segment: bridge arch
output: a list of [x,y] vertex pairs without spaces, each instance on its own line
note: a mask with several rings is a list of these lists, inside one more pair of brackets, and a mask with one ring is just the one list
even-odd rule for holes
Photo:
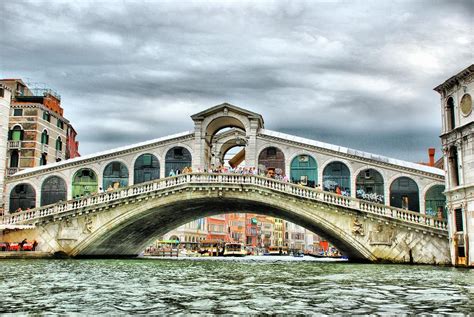
[[133,165],[134,174],[133,175],[133,184],[138,184],[160,178],[161,176],[160,171],[161,167],[160,162],[157,156],[151,152],[144,152],[146,153],[141,153],[134,158]]
[[104,191],[110,188],[116,189],[120,187],[125,187],[129,185],[129,179],[130,177],[129,170],[126,163],[123,161],[118,159],[114,159],[114,160],[106,164],[102,171],[102,187]]
[[96,170],[90,166],[86,168],[82,168],[77,170],[73,175],[71,184],[72,196],[73,198],[90,195],[98,192],[98,174]]
[[47,177],[42,181],[41,188],[41,192],[40,205],[43,206],[52,204],[56,203],[60,201],[67,201],[67,190],[68,192],[66,181],[61,177],[57,175],[52,175]]
[[417,182],[412,178],[408,176],[399,176],[392,180],[390,184],[390,206],[417,212],[420,212],[420,195],[419,186]]
[[[254,213],[267,215],[290,221],[318,234],[329,241],[345,254],[355,261],[377,261],[376,257],[361,240],[352,234],[344,231],[336,224],[327,218],[323,208],[318,212],[314,212],[314,207],[304,203],[295,204],[292,200],[268,200],[267,195],[259,193],[253,193],[251,197],[242,198],[239,194],[221,198],[210,197],[208,191],[194,191],[188,192],[184,190],[174,194],[174,200],[160,198],[147,200],[147,202],[131,206],[93,232],[83,240],[69,253],[73,256],[80,257],[90,257],[107,255],[120,256],[134,256],[151,244],[155,237],[161,235],[186,223],[203,217],[225,213],[232,213],[238,210],[243,213]],[[179,214],[175,210],[180,210]]]
[[[285,154],[283,150],[276,146],[272,145],[268,145],[260,149],[258,156],[258,160],[257,160],[259,172],[261,173],[263,172],[266,173],[268,169],[275,169],[275,172],[277,172],[277,169],[280,169],[282,175],[286,175],[286,165]],[[263,167],[265,167],[263,171],[262,171]]]
[[15,212],[20,209],[23,210],[31,209],[36,207],[36,191],[34,187],[31,183],[26,182],[22,182],[22,183],[15,185],[10,192],[9,199],[9,212],[11,213]]
[[350,166],[346,160],[333,159],[326,162],[325,163],[322,168],[322,189],[329,191],[335,191],[337,186],[339,186],[341,190],[349,191],[349,195],[350,197],[353,191],[351,187],[352,183],[353,172]]

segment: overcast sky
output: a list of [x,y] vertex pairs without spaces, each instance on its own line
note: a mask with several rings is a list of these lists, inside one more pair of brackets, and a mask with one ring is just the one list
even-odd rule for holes
[[81,155],[193,129],[190,115],[220,103],[227,102],[263,114],[265,128],[411,161],[427,160],[427,147],[436,147],[440,156],[440,101],[434,87],[474,62],[474,1],[143,1],[41,1],[3,0],[0,4],[0,78],[15,78],[44,83],[61,93],[65,115],[78,131]]

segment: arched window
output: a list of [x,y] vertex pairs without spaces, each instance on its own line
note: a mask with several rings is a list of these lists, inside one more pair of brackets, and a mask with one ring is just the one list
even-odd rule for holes
[[434,185],[426,192],[425,199],[425,210],[427,215],[436,216],[436,217],[446,219],[447,215],[445,205],[446,207],[446,196],[442,193],[446,190],[444,185]]
[[143,154],[138,157],[135,162],[134,167],[134,184],[138,184],[160,178],[160,164],[157,158],[152,154]]
[[43,183],[41,190],[41,206],[49,205],[56,203],[60,201],[67,201],[67,191],[66,182],[61,178],[57,176],[48,177]]
[[56,141],[56,150],[61,151],[62,151],[62,147],[63,145],[62,141],[60,137],[58,137]]
[[44,144],[49,144],[49,136],[47,131],[45,129],[42,133],[41,138],[41,143]]
[[47,164],[47,156],[44,152],[43,154],[42,152],[40,160],[39,165],[42,166]]
[[367,169],[360,172],[357,177],[356,182],[356,196],[357,198],[371,201],[383,204],[384,202],[384,181],[382,176],[379,172],[374,169]]
[[451,185],[454,187],[460,185],[459,169],[458,158],[457,147],[453,146],[449,149],[448,166],[449,168]]
[[19,166],[19,154],[17,150],[12,150],[10,156],[10,167],[13,168],[18,168]]
[[35,208],[36,204],[36,196],[34,188],[28,184],[24,183],[15,186],[12,190],[10,194],[10,198],[9,211],[13,212]]
[[413,211],[420,212],[419,201],[419,190],[417,185],[415,181],[410,178],[406,177],[400,177],[393,181],[390,187],[390,204],[391,206]]
[[338,186],[340,190],[343,195],[350,196],[351,191],[350,188],[350,172],[348,167],[344,163],[340,162],[332,162],[325,167],[323,173],[323,189],[327,191],[337,192]]
[[291,181],[294,183],[299,183],[311,187],[315,187],[317,180],[317,165],[316,161],[312,156],[308,155],[298,155],[292,160],[290,169]]
[[174,174],[177,171],[182,171],[186,167],[191,167],[192,163],[192,157],[190,152],[186,148],[182,147],[173,147],[166,153],[165,160],[165,176],[169,176],[172,169]]
[[275,174],[283,176],[285,175],[285,156],[283,152],[279,148],[273,147],[267,147],[260,152],[258,159],[258,164],[259,172],[267,174],[269,171],[273,171]]
[[129,173],[127,168],[124,163],[118,162],[111,162],[105,167],[103,175],[103,189],[106,190],[111,188],[116,189],[120,187],[124,187],[128,186],[128,181]]
[[446,113],[447,119],[447,129],[448,131],[454,129],[455,127],[455,110],[454,101],[452,97],[449,97],[447,101]]
[[16,141],[22,141],[24,137],[24,133],[22,127],[17,125],[15,126],[14,126],[12,130],[9,131],[9,140]]
[[87,168],[83,168],[78,171],[74,174],[72,185],[72,194],[73,198],[80,198],[78,197],[89,195],[97,192],[98,186],[97,176],[93,170]]

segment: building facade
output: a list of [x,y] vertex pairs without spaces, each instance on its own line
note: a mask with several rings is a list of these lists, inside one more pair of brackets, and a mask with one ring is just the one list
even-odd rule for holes
[[450,236],[450,248],[452,264],[462,266],[474,266],[474,143],[474,115],[472,109],[472,99],[474,95],[474,66],[473,64],[434,88],[441,96],[442,131],[441,138],[444,155],[444,167],[446,174],[445,180],[446,188],[445,193],[447,200],[448,219]]
[[8,139],[9,123],[9,118],[11,98],[11,89],[4,85],[0,83],[0,214],[3,215],[4,213],[4,185],[6,166],[7,144]]

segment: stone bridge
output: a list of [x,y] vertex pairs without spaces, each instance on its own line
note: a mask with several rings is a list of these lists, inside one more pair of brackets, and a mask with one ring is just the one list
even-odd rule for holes
[[[5,206],[6,214],[1,220],[4,225],[35,224],[34,229],[18,232],[10,231],[4,232],[4,239],[13,241],[26,233],[40,241],[40,247],[49,252],[61,251],[73,256],[114,255],[135,255],[152,237],[202,216],[227,212],[248,212],[274,215],[301,225],[325,237],[353,258],[358,260],[429,263],[449,263],[448,244],[445,218],[444,171],[435,168],[285,134],[265,129],[263,117],[259,114],[225,103],[193,115],[194,130],[52,164],[23,170],[7,178],[5,191],[7,195]],[[207,174],[201,173],[220,166],[232,147],[240,150],[229,162],[235,166],[245,160],[245,166],[254,168],[257,175],[248,176]],[[175,171],[192,168],[193,173],[174,178]],[[289,183],[260,177],[270,173]],[[341,195],[331,194],[337,190]]]
[[35,228],[21,232],[13,231],[7,234],[8,238],[20,240],[26,237],[38,240],[42,252],[63,252],[73,257],[135,256],[148,245],[155,237],[187,222],[204,216],[235,211],[261,213],[285,219],[305,227],[328,239],[353,261],[430,263],[435,264],[450,264],[446,222],[426,215],[310,188],[253,175],[192,173],[153,181],[79,199],[26,211],[3,218],[4,224],[30,224]]

